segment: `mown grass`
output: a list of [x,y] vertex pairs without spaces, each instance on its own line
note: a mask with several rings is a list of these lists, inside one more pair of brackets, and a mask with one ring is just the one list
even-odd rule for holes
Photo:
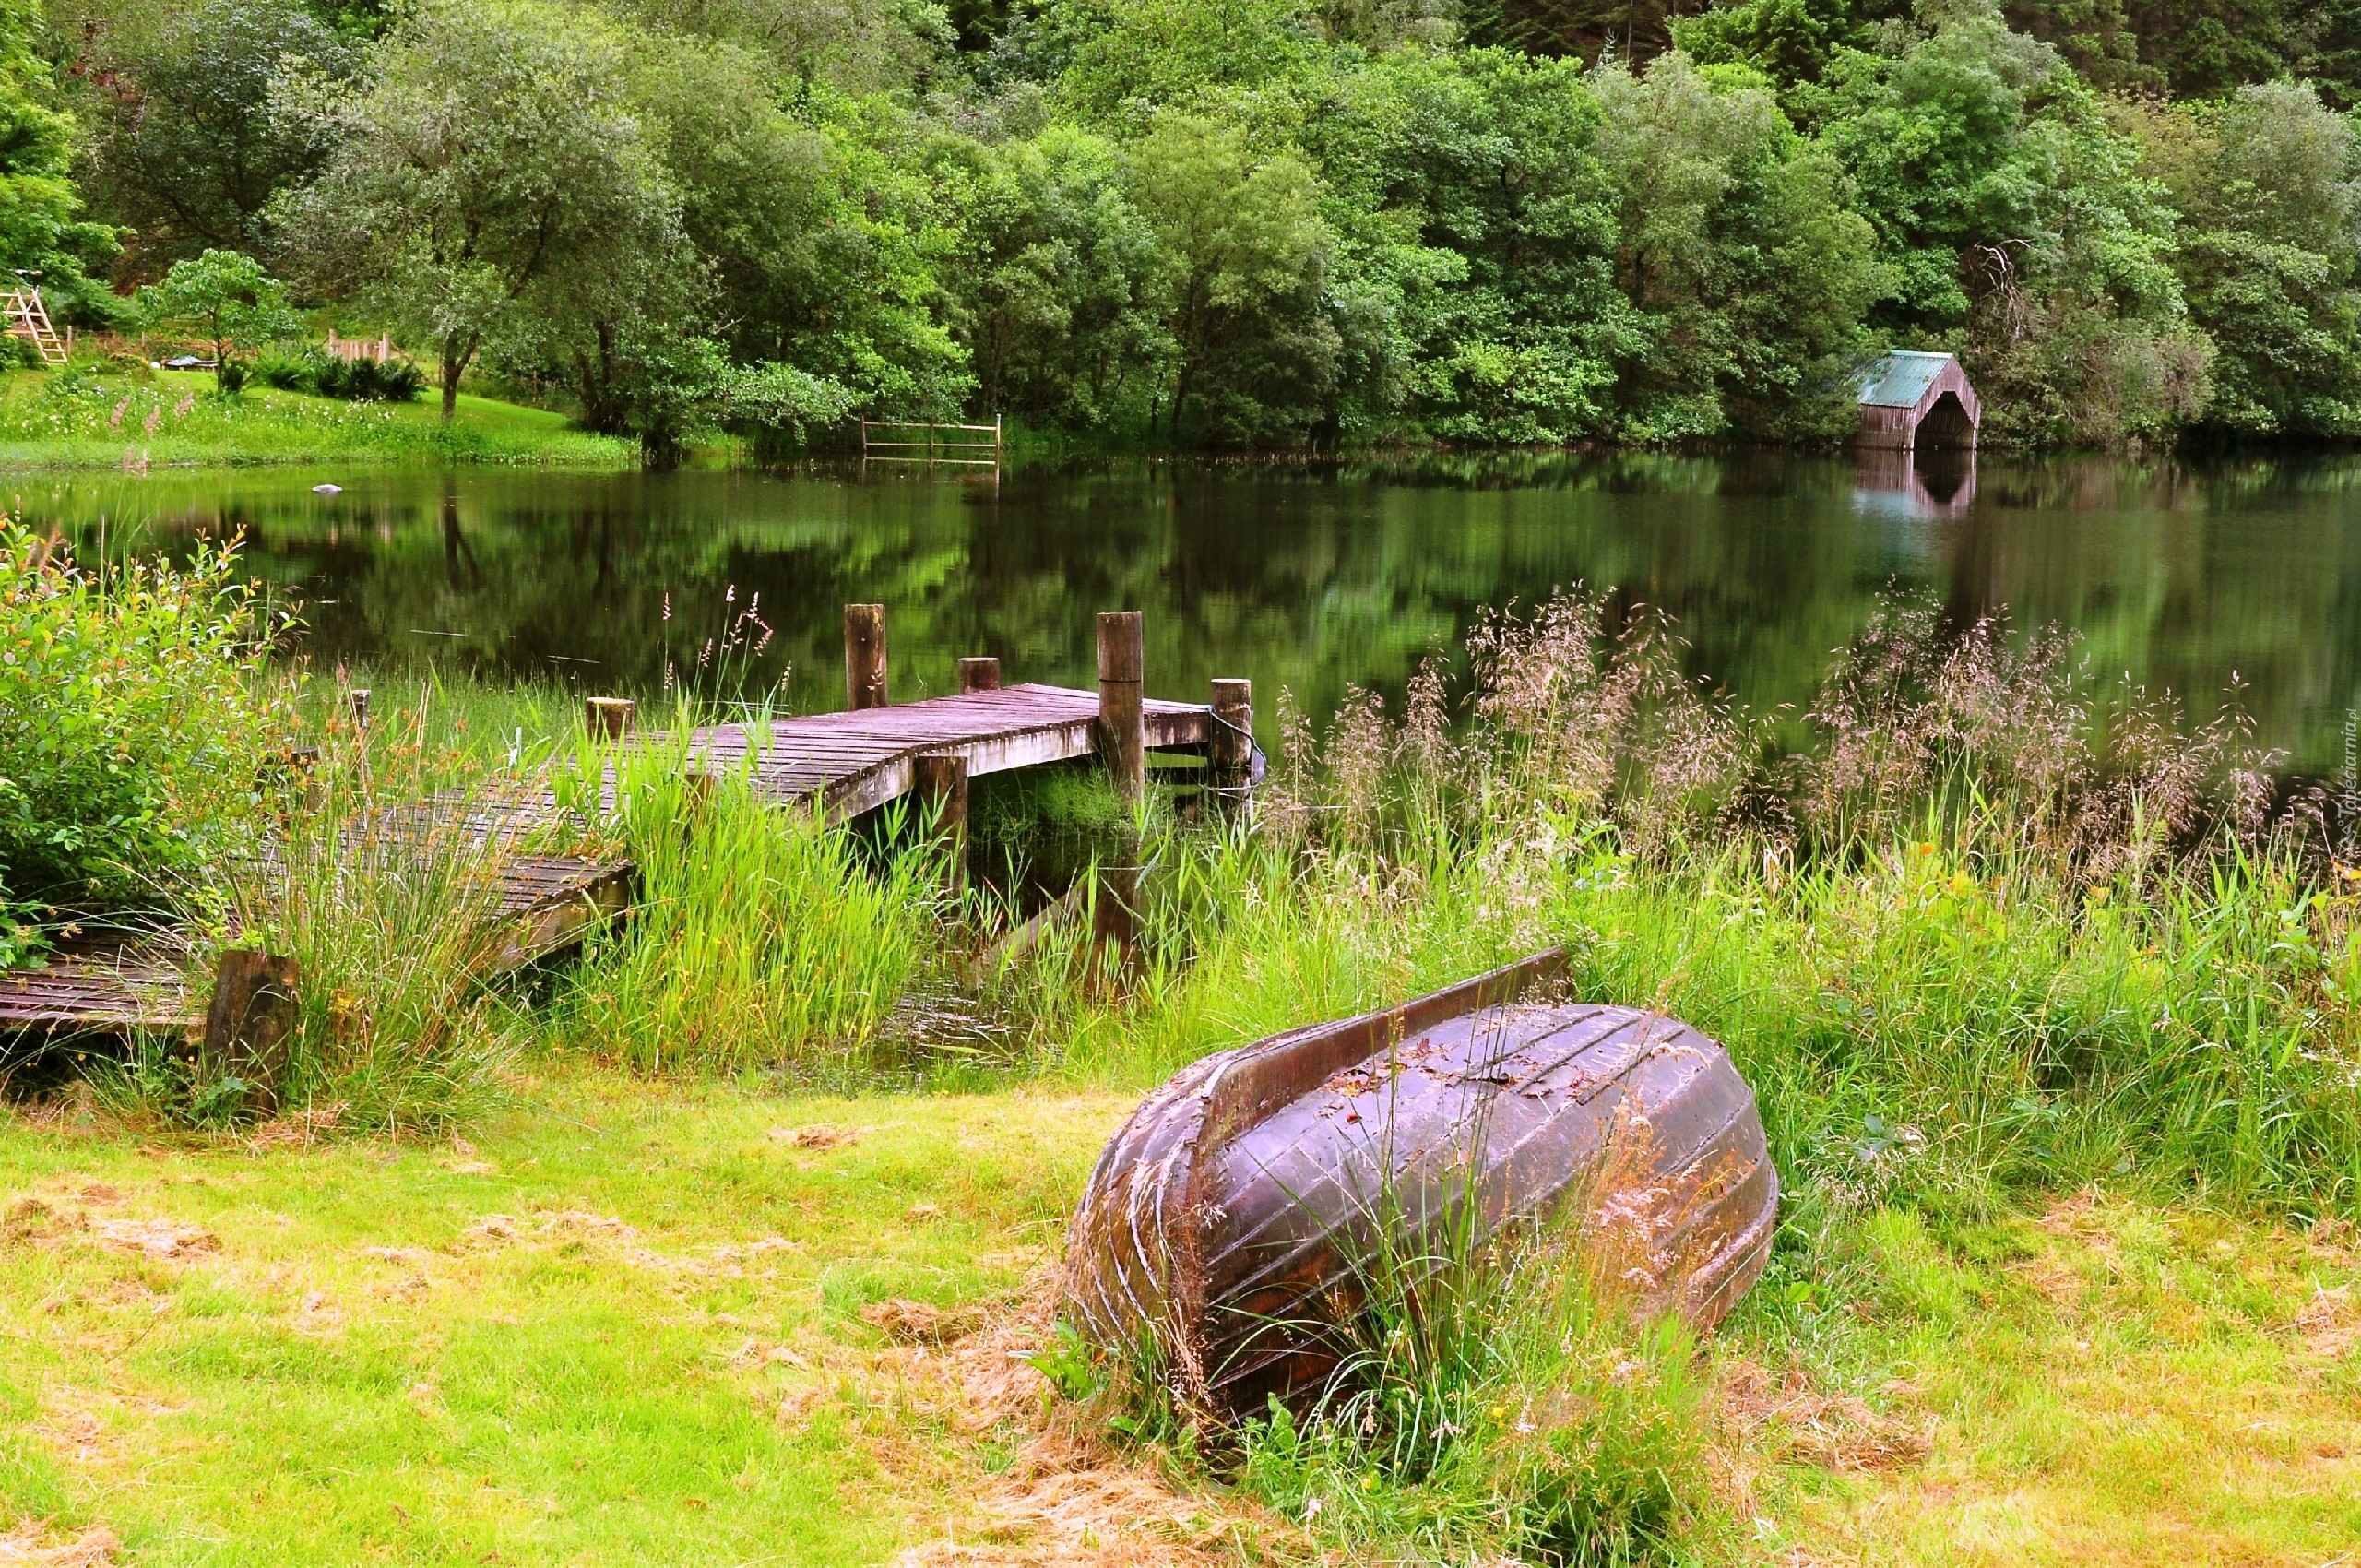
[[[1040,1336],[1026,1282],[1054,1259],[1067,1206],[1128,1096],[1069,1091],[815,1099],[556,1063],[513,1081],[509,1104],[453,1140],[160,1141],[66,1105],[0,1123],[0,1327],[13,1347],[0,1396],[0,1512],[47,1522],[53,1543],[108,1528],[136,1562],[416,1562],[834,1563],[1084,1561],[1318,1562],[1326,1538],[1154,1452],[1081,1446],[1035,1385],[983,1400],[959,1380]],[[2355,1239],[2129,1196],[2070,1197],[2020,1215],[1948,1225],[1891,1208],[1862,1214],[1814,1257],[1809,1291],[1775,1277],[1691,1365],[1713,1505],[1735,1526],[1702,1561],[2130,1565],[2162,1561],[2319,1564],[2361,1543]],[[884,1330],[927,1320],[897,1301],[952,1313],[948,1347]]]
[[63,371],[18,371],[0,380],[0,465],[32,468],[136,468],[154,465],[397,461],[556,464],[619,468],[636,465],[634,444],[574,430],[561,414],[462,393],[454,422],[445,425],[435,399],[396,405],[349,402],[255,386],[231,398],[215,394],[211,373],[160,371],[138,374],[77,365]]

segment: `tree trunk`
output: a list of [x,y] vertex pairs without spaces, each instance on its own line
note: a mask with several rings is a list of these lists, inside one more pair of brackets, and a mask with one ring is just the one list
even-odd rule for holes
[[475,347],[458,336],[445,338],[442,346],[441,358],[442,383],[441,419],[446,424],[454,420],[459,384]]

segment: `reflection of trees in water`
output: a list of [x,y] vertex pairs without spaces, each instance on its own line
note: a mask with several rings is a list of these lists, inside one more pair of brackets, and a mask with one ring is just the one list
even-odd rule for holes
[[28,518],[123,540],[127,517],[168,540],[242,525],[257,575],[306,598],[313,647],[323,659],[434,659],[480,671],[647,694],[754,598],[776,636],[747,673],[807,709],[842,701],[838,607],[850,599],[888,603],[897,696],[949,689],[959,654],[997,653],[1014,678],[1090,683],[1092,611],[1145,610],[1153,687],[1187,696],[1216,673],[1252,676],[1267,717],[1283,684],[1316,713],[1332,709],[1348,681],[1397,692],[1429,649],[1453,649],[1478,609],[1583,583],[1669,612],[1692,644],[1690,663],[1760,707],[1800,700],[1890,580],[1930,588],[1961,618],[2008,607],[2020,626],[2056,621],[2082,629],[2094,671],[2127,671],[2189,695],[2200,714],[2236,668],[2269,739],[2322,767],[2361,673],[2361,517],[2347,521],[2361,464],[2343,459],[1979,464],[1973,499],[1950,517],[1870,515],[1857,508],[1854,463],[1776,457],[1417,454],[1303,464],[1109,465],[1016,470],[991,483],[694,472],[669,476],[390,471],[336,474],[343,495],[312,495],[313,474],[236,472],[59,480],[24,495]]

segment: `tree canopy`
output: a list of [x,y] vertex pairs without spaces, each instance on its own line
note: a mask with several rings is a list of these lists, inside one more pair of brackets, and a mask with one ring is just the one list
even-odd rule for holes
[[425,0],[395,8],[316,0],[59,0],[13,16],[18,47],[0,78],[0,177],[20,183],[0,227],[19,265],[77,277],[124,233],[117,283],[142,282],[206,250],[242,250],[319,300],[389,321],[440,362],[446,404],[470,372],[553,402],[666,459],[694,432],[728,425],[791,439],[839,418],[1004,414],[1101,437],[1240,445],[1406,437],[1474,443],[1829,438],[1845,431],[1858,367],[1889,346],[1958,351],[1984,393],[1991,435],[2039,443],[2361,433],[2361,152],[2347,110],[2361,91],[2361,0],[1725,0],[1705,7],[1515,0]]

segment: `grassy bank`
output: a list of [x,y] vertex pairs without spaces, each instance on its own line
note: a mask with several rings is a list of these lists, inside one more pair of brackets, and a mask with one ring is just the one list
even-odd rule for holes
[[15,371],[0,380],[0,466],[64,469],[165,465],[425,461],[579,465],[625,469],[638,461],[635,444],[573,430],[564,415],[463,393],[453,422],[445,425],[433,398],[410,404],[355,403],[253,385],[232,399],[218,397],[210,372],[133,373],[77,367],[65,371]]
[[[1,1304],[49,1358],[17,1394],[17,1506],[71,1526],[145,1532],[148,1555],[394,1555],[871,1561],[907,1546],[931,1561],[1819,1562],[2309,1561],[2355,1546],[2354,1221],[2361,1212],[2361,956],[2344,784],[2278,794],[2233,719],[2192,730],[2163,701],[2089,681],[2055,644],[1898,604],[1837,660],[1809,712],[1753,717],[1680,680],[1667,633],[1571,597],[1480,628],[1464,684],[1430,671],[1397,715],[1359,695],[1322,727],[1279,705],[1280,752],[1250,821],[1198,817],[1164,791],[1133,818],[1085,771],[979,784],[978,834],[1021,863],[954,900],[919,825],[891,812],[840,830],[757,804],[732,776],[690,789],[677,742],[593,748],[561,693],[378,680],[365,731],[346,712],[349,674],[267,669],[242,761],[183,734],[211,772],[269,778],[243,809],[272,854],[179,868],[201,949],[240,928],[305,962],[306,995],[267,1120],[162,1046],[52,1084],[0,1139],[21,1195]],[[1765,1277],[1712,1341],[1629,1319],[1585,1253],[1488,1253],[1444,1293],[1418,1282],[1324,1407],[1226,1430],[1191,1420],[1058,1337],[1043,1280],[1082,1172],[1135,1091],[1213,1049],[1401,998],[1553,943],[1568,947],[1580,995],[1675,1012],[1724,1041],[1757,1092],[1785,1199]],[[406,802],[551,787],[562,810],[531,848],[628,851],[648,869],[640,912],[565,961],[500,978],[483,961],[483,893],[502,854],[457,828],[382,841],[373,826]],[[1072,863],[1074,841],[1145,870],[1139,949],[1119,964],[1078,918],[1008,948],[1030,869]],[[86,629],[111,601],[25,554],[27,605],[68,604]],[[165,603],[179,619],[251,612],[193,589]],[[672,730],[718,707],[686,696],[640,718]],[[137,728],[136,683],[93,685]],[[267,768],[293,743],[318,748],[300,775]],[[1056,1394],[1011,1359],[1038,1349]]]

